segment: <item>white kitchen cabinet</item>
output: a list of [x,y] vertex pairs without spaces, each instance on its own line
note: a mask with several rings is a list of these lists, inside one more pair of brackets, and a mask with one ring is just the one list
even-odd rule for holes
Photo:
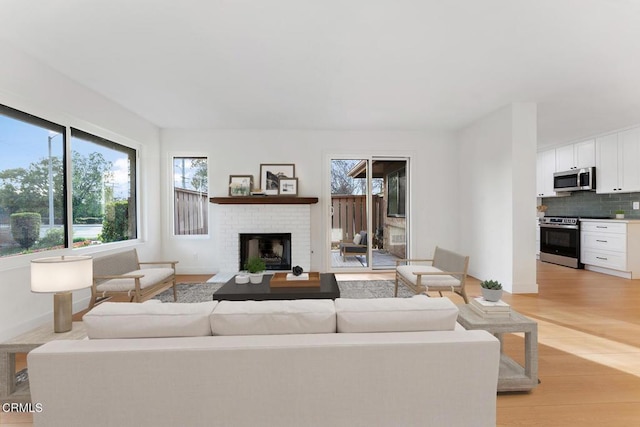
[[622,192],[633,192],[640,191],[640,127],[622,132],[618,133],[619,169],[621,169],[619,173],[620,187]]
[[558,172],[595,166],[595,139],[591,139],[561,147],[556,148],[556,170]]
[[636,279],[640,278],[640,234],[640,221],[596,220],[581,220],[581,251],[580,260],[587,269],[630,279]]
[[596,193],[613,193],[636,192],[640,191],[640,157],[640,127],[629,130],[596,138]]
[[596,139],[596,193],[610,193],[618,191],[618,149],[617,144],[618,138],[618,134],[610,134]]
[[556,149],[544,151],[537,153],[537,174],[536,179],[537,193],[537,197],[552,197],[557,194],[553,191],[553,175],[556,170]]

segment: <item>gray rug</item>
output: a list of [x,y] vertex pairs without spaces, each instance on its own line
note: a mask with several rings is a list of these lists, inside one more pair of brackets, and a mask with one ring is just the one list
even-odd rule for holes
[[[339,281],[338,284],[342,298],[377,298],[394,297],[394,281],[388,280],[375,280],[373,281]],[[193,284],[177,283],[178,302],[198,302],[211,301],[213,293],[220,288],[223,284],[219,283],[191,283]],[[173,291],[170,289],[157,295],[154,299],[158,299],[164,302],[173,302]],[[404,286],[400,285],[398,295],[400,297],[409,297],[414,294]]]

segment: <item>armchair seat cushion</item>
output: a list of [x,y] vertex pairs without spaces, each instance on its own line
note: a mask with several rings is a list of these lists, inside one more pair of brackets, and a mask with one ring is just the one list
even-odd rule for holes
[[[160,267],[156,268],[147,268],[130,271],[124,275],[145,275],[140,280],[141,289],[151,286],[169,279],[174,275],[174,270],[171,268]],[[112,291],[129,291],[135,289],[135,279],[127,278],[120,278],[116,279],[109,279],[97,285],[96,287],[99,292]]]
[[[457,287],[461,286],[461,281],[453,276],[449,275],[421,275],[421,285],[428,288],[433,287]],[[419,272],[428,272],[426,273],[442,272],[443,271],[434,266],[416,265],[402,265],[397,267],[397,274],[401,275],[402,277],[417,286],[417,280],[418,276],[413,273]]]

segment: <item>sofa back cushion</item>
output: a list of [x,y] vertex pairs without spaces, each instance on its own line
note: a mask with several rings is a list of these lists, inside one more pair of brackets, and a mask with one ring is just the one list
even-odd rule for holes
[[336,318],[333,300],[274,300],[272,301],[221,301],[211,315],[211,329],[214,335],[265,335],[290,334],[336,333]]
[[431,298],[424,295],[417,295],[410,298],[347,299],[339,298],[335,300],[335,304],[337,320],[337,331],[345,333],[376,332],[399,332],[445,330],[454,330],[457,321],[458,309],[454,303],[447,298]]
[[120,275],[139,269],[138,258],[136,248],[112,254],[94,258],[93,261],[93,276]]
[[212,335],[209,317],[218,303],[217,300],[199,303],[142,303],[113,303],[107,302],[100,304],[83,316],[89,339],[132,338],[184,337],[195,336],[208,336]]

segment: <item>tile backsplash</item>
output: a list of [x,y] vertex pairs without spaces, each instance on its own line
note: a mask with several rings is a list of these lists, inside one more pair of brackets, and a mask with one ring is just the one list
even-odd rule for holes
[[546,213],[547,216],[555,216],[608,217],[615,218],[615,211],[620,210],[625,210],[625,218],[640,219],[640,210],[632,210],[632,202],[636,201],[640,202],[640,193],[600,194],[589,191],[580,191],[578,192],[573,192],[570,196],[564,197],[542,198],[542,203],[548,207]]

